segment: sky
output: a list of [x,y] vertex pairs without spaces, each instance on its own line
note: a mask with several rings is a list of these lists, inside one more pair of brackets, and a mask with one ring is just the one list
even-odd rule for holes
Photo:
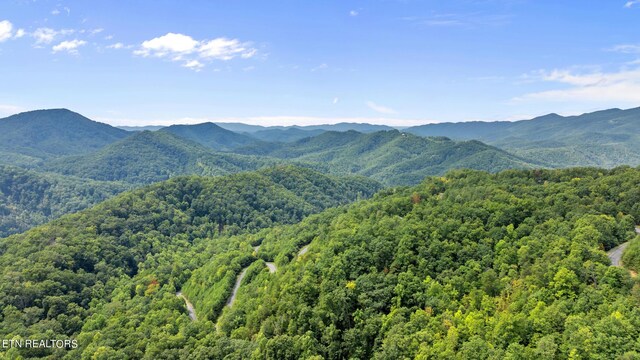
[[449,0],[445,1],[389,0],[280,0],[276,1],[208,0],[170,1],[3,0],[0,4],[0,117],[43,108],[66,108],[111,125],[165,125],[177,123],[236,122],[263,125],[299,125],[354,122],[407,126],[437,122],[521,120],[553,112],[568,115],[615,107],[628,108],[640,106],[640,0],[574,1],[529,0]]

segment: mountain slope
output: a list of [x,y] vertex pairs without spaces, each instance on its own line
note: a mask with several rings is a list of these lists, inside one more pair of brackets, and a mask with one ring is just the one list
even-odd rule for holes
[[[56,352],[52,358],[95,358],[310,359],[349,359],[460,358],[464,359],[555,358],[634,358],[639,352],[638,286],[626,269],[611,267],[604,250],[633,238],[634,219],[640,218],[640,169],[621,168],[612,170],[590,169],[507,171],[498,174],[461,170],[428,179],[416,187],[384,190],[371,199],[313,215],[294,225],[280,225],[255,232],[199,240],[197,235],[216,230],[200,214],[216,224],[217,207],[195,205],[200,201],[247,206],[236,195],[231,199],[216,194],[237,194],[236,188],[219,183],[203,194],[193,182],[168,181],[161,192],[147,191],[102,211],[68,224],[84,224],[79,233],[64,236],[62,222],[12,238],[30,245],[18,255],[36,262],[32,268],[72,266],[76,258],[63,251],[56,256],[45,252],[57,244],[79,246],[91,240],[94,221],[107,225],[100,228],[103,246],[114,242],[130,248],[126,253],[141,257],[137,270],[110,282],[107,270],[116,257],[94,269],[102,282],[79,294],[56,293],[48,280],[72,284],[71,279],[90,279],[94,273],[61,276],[56,272],[29,272],[21,269],[27,263],[7,261],[20,248],[10,241],[0,263],[8,265],[7,286],[0,288],[0,301],[10,301],[0,331],[5,338],[28,331],[34,337],[52,328],[64,330],[79,341],[79,349]],[[262,198],[236,174],[233,183],[244,189],[249,205]],[[233,306],[224,305],[240,273],[244,274]],[[193,322],[178,291],[194,304],[198,317]],[[88,311],[73,305],[91,299]],[[230,214],[229,219],[261,206],[251,205],[249,209]],[[145,235],[135,229],[147,226]],[[56,234],[57,240],[44,244]],[[142,252],[151,251],[142,261]],[[288,199],[284,192],[276,198]]]
[[210,175],[220,175],[247,170],[255,169],[268,163],[253,157],[230,154],[217,154],[202,145],[163,131],[154,132],[145,131],[138,132],[123,140],[105,147],[97,152],[87,155],[65,158],[51,162],[45,166],[47,170],[91,179],[109,181],[125,181],[131,183],[147,183],[164,180],[177,175],[189,174]]
[[[639,199],[640,169],[619,169],[609,172],[598,169],[574,169],[562,171],[508,171],[495,175],[470,171],[454,171],[441,178],[431,178],[416,187],[377,195],[374,199],[353,205],[345,212],[329,211],[284,229],[268,229],[249,238],[262,241],[259,256],[265,261],[275,261],[278,271],[271,275],[258,260],[249,269],[233,306],[224,308],[220,318],[213,318],[223,336],[206,348],[231,357],[252,353],[268,359],[324,358],[331,359],[358,358],[362,359],[447,358],[478,359],[537,358],[542,353],[551,358],[622,358],[640,353],[640,347],[635,339],[640,335],[637,286],[625,269],[612,267],[603,250],[633,238],[634,217],[640,217],[640,209],[635,202]],[[233,345],[223,349],[224,338],[235,339]],[[299,256],[302,246],[309,251]]]
[[469,168],[481,170],[498,171],[510,168],[525,168],[535,166],[532,162],[512,155],[499,149],[475,141],[457,142],[444,138],[424,138],[394,130],[364,134],[353,131],[343,132],[327,132],[317,136],[286,144],[269,144],[237,149],[238,152],[248,154],[261,154],[308,164],[316,164],[317,168],[335,174],[360,174],[391,185],[399,185],[415,184],[428,175],[437,175],[456,168]]
[[[131,135],[127,132],[111,126],[93,121],[81,115],[65,109],[54,109],[50,110],[40,110],[21,113],[0,120],[0,152],[18,154],[36,159],[44,159],[66,155],[85,154],[96,150]],[[15,160],[20,160],[16,156]]]
[[193,125],[174,125],[160,129],[159,131],[168,132],[183,138],[191,140],[212,149],[219,151],[227,151],[256,142],[254,138],[227,130],[213,123],[204,123]]
[[[236,255],[239,249],[250,248],[248,244],[236,243],[234,234],[254,232],[264,227],[297,222],[313,212],[368,196],[380,188],[380,184],[359,178],[335,178],[309,170],[286,167],[219,177],[180,177],[122,194],[86,210],[59,219],[24,233],[0,239],[0,275],[3,280],[0,290],[0,336],[7,338],[29,335],[34,337],[53,336],[57,339],[76,338],[85,323],[105,318],[95,313],[106,306],[117,311],[118,305],[112,308],[109,301],[128,303],[127,299],[142,293],[150,300],[157,292],[157,285],[168,279],[162,272],[166,270],[180,278],[174,285],[180,285],[192,269],[213,258]],[[80,358],[66,349],[2,349],[0,353],[16,351],[24,358],[46,356]],[[169,310],[168,316],[181,315],[176,307],[182,301],[172,294],[168,301],[179,300],[171,305],[176,311]],[[152,282],[145,285],[128,283],[139,280]],[[83,347],[87,345],[87,338],[77,339]],[[23,317],[15,314],[30,314]]]
[[575,116],[564,117],[556,114],[551,114],[528,120],[512,122],[481,122],[432,124],[409,128],[405,131],[424,136],[446,136],[456,139],[476,139],[501,148],[520,156],[538,159],[551,165],[563,167],[568,166],[598,166],[611,167],[626,164],[634,166],[640,164],[640,108],[624,110],[611,109]]
[[68,213],[75,212],[91,206],[115,195],[129,188],[123,184],[101,182],[64,176],[50,173],[39,173],[10,166],[0,165],[0,238],[16,233],[22,232],[34,226],[39,225]]
[[310,130],[306,130],[295,127],[291,128],[283,129],[269,129],[257,131],[249,134],[255,138],[263,141],[274,142],[291,142],[303,139],[303,138],[312,137],[319,135],[326,131],[321,129]]

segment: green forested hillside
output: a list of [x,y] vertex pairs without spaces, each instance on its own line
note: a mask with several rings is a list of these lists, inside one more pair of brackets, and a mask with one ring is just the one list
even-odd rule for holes
[[[109,301],[121,298],[117,294],[142,276],[147,279],[149,270],[166,269],[180,281],[171,280],[173,285],[181,283],[188,277],[191,268],[215,255],[200,251],[205,248],[215,249],[217,255],[226,254],[230,243],[226,239],[234,234],[246,233],[277,224],[298,222],[305,216],[323,209],[367,197],[380,188],[379,184],[362,178],[332,178],[310,170],[282,167],[254,173],[246,173],[214,178],[180,177],[117,196],[90,209],[65,217],[24,233],[0,240],[0,307],[2,311],[0,330],[1,338],[28,337],[66,338],[77,336],[89,318],[110,307]],[[160,283],[164,284],[170,278],[163,276],[152,281],[157,285],[131,287],[132,294],[153,294]],[[46,348],[21,351],[22,356],[43,356],[51,353]],[[64,349],[54,357],[65,355]]]
[[124,138],[130,135],[126,131],[93,121],[81,115],[65,109],[53,109],[26,112],[14,115],[0,120],[0,163],[32,165],[42,160],[58,156],[89,153]]
[[444,138],[424,138],[394,130],[364,134],[353,131],[343,132],[326,132],[320,135],[290,143],[258,145],[236,150],[240,153],[249,154],[261,154],[302,163],[313,164],[318,169],[335,174],[360,174],[390,185],[402,185],[415,184],[428,175],[439,175],[451,169],[468,168],[495,172],[511,168],[529,168],[535,166],[532,161],[517,157],[498,149],[476,141],[457,142]]
[[565,117],[555,114],[551,114],[530,120],[511,122],[471,122],[432,124],[409,128],[407,132],[423,136],[445,136],[455,139],[476,139],[501,148],[525,158],[537,159],[555,167],[580,166],[597,166],[609,168],[626,164],[636,166],[640,163],[640,107],[626,110],[612,109]]
[[[345,210],[331,210],[291,226],[268,229],[258,233],[229,239],[232,248],[195,271],[183,288],[201,316],[194,323],[178,308],[185,306],[172,295],[176,287],[168,280],[149,293],[130,296],[122,294],[87,324],[79,337],[85,342],[83,356],[102,354],[137,357],[294,359],[307,358],[376,358],[383,359],[418,358],[509,359],[566,358],[605,359],[637,356],[640,350],[636,340],[640,334],[639,287],[625,269],[610,267],[604,250],[633,237],[633,224],[640,215],[640,170],[624,168],[614,170],[580,169],[560,171],[508,171],[495,175],[470,171],[455,171],[442,178],[430,178],[414,188],[388,190]],[[235,304],[221,310],[217,302],[243,267],[248,267]],[[169,276],[166,270],[149,270],[147,277],[134,282],[146,290],[154,277]],[[263,261],[274,261],[278,271],[270,274]],[[207,297],[200,297],[198,288],[213,290]],[[257,254],[248,245],[262,243]],[[120,318],[136,319],[123,325]],[[297,255],[306,244],[309,252]]]
[[[592,168],[558,171],[507,171],[496,175],[467,171],[450,172],[443,178],[430,178],[418,186],[400,191],[387,191],[344,212],[329,212],[279,231],[267,230],[253,237],[262,240],[261,257],[278,265],[278,274],[262,272],[246,282],[232,308],[226,308],[218,322],[222,338],[230,337],[240,343],[226,351],[236,354],[251,353],[256,358],[364,358],[389,359],[416,358],[508,359],[569,358],[597,359],[634,358],[640,354],[640,346],[636,340],[640,334],[639,287],[625,269],[611,267],[603,251],[634,237],[633,224],[640,215],[640,169],[621,168],[609,172]],[[309,251],[300,257],[297,251],[307,243]],[[219,339],[210,348],[224,352]]]
[[214,150],[221,151],[227,151],[256,142],[254,138],[227,130],[212,123],[203,123],[194,125],[174,125],[163,128],[159,131],[164,132],[168,132],[178,136],[198,143]]
[[264,141],[271,142],[291,142],[299,140],[309,137],[317,136],[327,131],[320,129],[309,130],[305,130],[297,127],[281,129],[267,129],[254,132],[249,134],[254,138]]
[[39,173],[10,166],[0,165],[0,238],[24,231],[34,226],[39,225],[68,213],[75,212],[91,206],[127,189],[129,187],[119,183],[109,183],[64,176],[48,173]]
[[[300,220],[293,209],[311,209],[311,204],[293,193],[307,193],[311,199],[332,186],[307,185],[311,192],[286,188],[293,177],[326,184],[320,174],[288,167],[280,172],[275,170],[217,178],[182,177],[122,195],[93,208],[2,241],[0,264],[5,285],[0,287],[3,312],[1,336],[39,336],[49,329],[57,338],[78,338],[79,349],[54,352],[52,358],[301,359],[358,359],[447,358],[477,359],[634,358],[640,354],[640,286],[626,269],[612,267],[604,251],[634,237],[634,225],[640,217],[640,169],[509,170],[496,174],[466,170],[451,171],[444,177],[430,177],[415,187],[384,190],[369,200],[308,217],[296,225],[275,225]],[[239,273],[244,274],[234,305],[224,306]],[[198,317],[191,321],[178,290],[194,303]],[[50,350],[13,350],[5,355],[45,356]],[[264,262],[272,262],[273,273]]]
[[51,171],[98,180],[111,181],[123,181],[131,183],[148,183],[164,180],[177,175],[191,174],[204,175],[220,175],[255,169],[275,162],[248,156],[215,153],[202,145],[163,131],[154,132],[144,131],[133,134],[129,137],[118,142],[107,146],[97,152],[86,155],[73,157],[66,157],[49,163],[44,167]]

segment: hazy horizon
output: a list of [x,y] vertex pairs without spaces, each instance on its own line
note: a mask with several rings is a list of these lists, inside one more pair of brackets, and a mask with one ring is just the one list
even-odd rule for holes
[[[303,118],[308,122],[305,124],[297,123],[301,117],[261,117],[244,119],[240,118],[236,119],[228,119],[202,118],[196,119],[186,118],[173,121],[162,121],[154,122],[152,121],[147,124],[142,124],[138,121],[134,120],[124,123],[109,121],[111,119],[94,118],[68,108],[58,107],[59,108],[41,109],[32,109],[23,111],[19,111],[2,117],[3,118],[26,112],[65,109],[79,114],[85,116],[91,120],[110,125],[115,127],[128,128],[165,127],[176,125],[195,125],[207,123],[222,124],[239,124],[269,128],[272,127],[277,128],[325,126],[344,124],[369,125],[385,126],[398,129],[402,129],[417,126],[435,124],[481,122],[512,122],[532,120],[544,116],[554,114],[559,115],[564,117],[575,116],[596,112],[610,110],[629,110],[639,107],[626,108],[622,109],[618,108],[597,109],[589,112],[569,113],[559,113],[555,112],[542,114],[528,118],[518,118],[499,120],[487,120],[479,119],[475,120],[447,121],[418,122],[408,125],[395,125],[385,122],[388,119],[382,118],[375,119],[369,118],[347,118],[343,119],[339,118],[330,119],[318,118]],[[285,122],[280,122],[265,124],[264,120],[269,121],[285,120]]]

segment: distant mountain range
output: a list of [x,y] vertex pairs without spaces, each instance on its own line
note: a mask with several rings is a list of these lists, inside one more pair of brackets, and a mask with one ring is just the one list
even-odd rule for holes
[[626,110],[612,109],[594,112],[581,115],[564,117],[556,114],[551,114],[528,120],[509,122],[470,122],[431,124],[409,128],[405,131],[421,136],[446,136],[456,140],[476,139],[501,148],[525,158],[539,159],[552,167],[589,166],[612,167],[623,164],[635,166],[640,164],[640,107]]
[[[160,126],[122,126],[118,128],[129,131],[155,131],[163,129],[174,128],[170,131],[182,136],[193,130],[188,129],[201,130],[212,129],[214,125],[234,133],[246,135],[254,139],[272,142],[292,142],[303,138],[315,136],[327,131],[338,131],[342,132],[352,130],[364,133],[393,130],[394,128],[390,126],[359,123],[342,123],[321,125],[299,126],[266,126],[252,125],[240,123],[214,123],[208,122],[194,125],[173,125],[168,127]],[[203,143],[212,141],[201,135],[192,134],[187,137],[198,136]],[[222,131],[217,130],[217,134],[212,136],[222,137]],[[216,145],[211,148],[216,149],[220,147]],[[230,136],[227,132],[225,138]]]
[[[15,155],[5,157],[4,163],[100,181],[122,181],[134,184],[143,184],[167,179],[173,176],[186,174],[219,175],[255,169],[276,164],[291,163],[339,175],[358,174],[370,177],[389,185],[418,183],[424,176],[444,173],[449,169],[466,167],[491,171],[513,168],[528,168],[544,165],[478,142],[458,142],[443,138],[424,138],[399,131],[387,126],[343,123],[339,124],[301,127],[263,127],[248,125],[241,128],[252,132],[237,133],[212,123],[163,127],[156,131],[141,131],[129,132],[96,122],[67,110],[43,110],[16,115],[0,120],[0,124],[13,136],[5,145],[4,151]],[[49,130],[40,139],[32,135],[41,132],[41,128]],[[354,128],[361,130],[336,131]],[[241,124],[231,124],[238,129]]]

